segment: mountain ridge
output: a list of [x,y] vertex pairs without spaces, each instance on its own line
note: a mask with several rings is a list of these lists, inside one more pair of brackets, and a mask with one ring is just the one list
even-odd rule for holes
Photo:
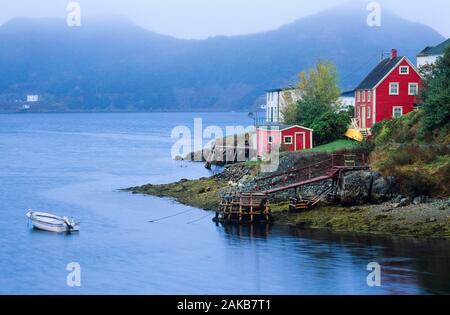
[[15,111],[27,94],[40,94],[41,101],[32,108],[37,111],[141,111],[164,110],[248,110],[264,102],[264,90],[272,88],[293,84],[299,71],[310,68],[319,60],[329,60],[337,65],[341,88],[345,90],[353,88],[378,61],[382,49],[398,48],[400,53],[412,58],[424,47],[435,44],[444,39],[442,35],[427,26],[400,18],[391,12],[384,12],[381,28],[369,28],[366,23],[367,12],[364,7],[343,6],[309,16],[267,32],[235,36],[220,36],[199,40],[179,39],[171,36],[151,32],[129,20],[120,19],[84,21],[80,28],[68,28],[63,19],[37,19],[17,18],[0,26],[0,73],[4,74],[0,79],[0,111]]

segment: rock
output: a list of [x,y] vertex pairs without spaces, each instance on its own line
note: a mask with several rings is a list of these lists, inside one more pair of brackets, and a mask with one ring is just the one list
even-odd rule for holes
[[399,203],[395,203],[391,206],[393,206],[393,208],[397,208],[401,207],[401,204]]
[[450,206],[450,197],[447,201],[447,206]]
[[418,205],[418,204],[427,203],[428,201],[428,197],[426,196],[418,196],[413,199],[413,204]]
[[401,195],[397,195],[393,200],[394,203],[400,203],[401,199],[402,201],[403,196]]
[[434,217],[430,217],[432,218],[429,218],[425,221],[431,223],[432,223],[437,221],[438,220]]
[[372,187],[371,196],[371,201],[375,202],[376,203],[380,203],[388,200],[392,195],[395,190],[395,179],[392,177],[388,177],[384,178],[378,173],[373,173],[373,177],[374,179]]
[[408,197],[404,198],[403,197],[400,201],[400,206],[403,207],[407,206],[411,204],[411,199]]
[[384,209],[383,207],[382,212],[389,212],[393,211],[393,208],[395,207],[387,207],[385,208]]
[[357,207],[353,207],[349,208],[349,211],[352,212],[357,212],[361,211],[361,208]]
[[342,188],[340,191],[340,198],[343,205],[361,205],[367,202],[369,195],[370,176],[368,172],[353,172],[343,178]]
[[239,182],[241,183],[245,183],[245,182],[249,181],[250,177],[250,176],[246,174],[246,175],[243,176]]

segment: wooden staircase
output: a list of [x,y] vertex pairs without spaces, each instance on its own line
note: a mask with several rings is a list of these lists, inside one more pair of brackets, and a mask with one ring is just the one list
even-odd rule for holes
[[367,141],[367,139],[371,134],[369,129],[360,129],[360,131],[365,141],[366,139]]
[[330,201],[332,198],[334,201],[334,195],[335,189],[334,185],[328,187],[319,194],[310,199],[306,198],[290,198],[290,202],[289,209],[292,212],[299,212],[308,210],[312,208],[324,200]]

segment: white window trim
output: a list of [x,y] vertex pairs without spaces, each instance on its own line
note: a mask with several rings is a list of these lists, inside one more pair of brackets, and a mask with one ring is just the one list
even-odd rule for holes
[[[284,136],[283,139],[283,143],[285,144],[292,145],[293,143],[293,136]],[[289,143],[285,141],[288,139],[290,139],[290,142]]]
[[[392,82],[390,83],[389,84],[389,95],[399,95],[400,87],[400,86],[399,82]],[[392,87],[395,83],[397,86],[397,93],[392,93]]]
[[369,106],[368,105],[366,109],[367,113],[367,119],[371,119],[371,107]]
[[[409,75],[410,69],[410,67],[408,66],[400,66],[399,69],[399,74],[402,75]],[[407,72],[405,73],[401,72],[403,71],[401,70],[406,68],[407,70]]]
[[365,98],[366,94],[366,91],[362,91],[362,102],[365,102],[366,96]]
[[361,100],[361,91],[358,91],[357,94],[357,101],[360,102]]
[[[417,96],[419,92],[419,84],[417,83],[409,83],[408,86],[408,95],[413,96]],[[411,88],[412,86],[416,86],[416,89],[417,93],[415,94],[411,93]]]
[[403,107],[401,106],[395,106],[393,107],[392,118],[400,118],[398,117],[396,117],[395,114],[396,109],[400,109],[401,110],[401,114],[400,117],[402,117],[403,115]]
[[371,102],[371,92],[369,89],[367,92],[367,101],[370,102]]

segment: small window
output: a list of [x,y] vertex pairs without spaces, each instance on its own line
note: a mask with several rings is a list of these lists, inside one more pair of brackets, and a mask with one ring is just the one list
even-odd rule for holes
[[389,86],[389,94],[392,95],[399,95],[399,83],[390,83]]
[[359,119],[360,115],[360,109],[358,106],[357,111],[357,116]]
[[365,99],[366,91],[362,91],[362,101],[365,102]]
[[409,74],[409,67],[407,66],[401,66],[400,69],[400,73],[401,75],[405,75]]
[[394,107],[393,110],[393,118],[399,118],[403,116],[403,107]]
[[367,107],[367,118],[370,119],[371,117],[371,107]]
[[361,91],[358,91],[357,94],[357,101],[360,102],[361,100]]
[[418,83],[409,83],[408,94],[411,95],[418,95]]
[[268,143],[271,144],[273,143],[273,139],[272,136],[269,136],[268,139]]
[[368,102],[371,102],[371,92],[369,89],[367,97]]
[[285,136],[284,139],[284,144],[292,144],[293,142],[293,137],[291,136]]

